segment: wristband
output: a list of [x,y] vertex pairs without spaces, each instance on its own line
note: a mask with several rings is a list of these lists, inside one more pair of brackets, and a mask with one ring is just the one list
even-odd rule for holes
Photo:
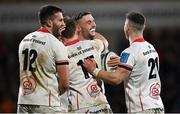
[[100,72],[101,69],[95,68],[92,73],[95,77],[97,77],[99,72]]

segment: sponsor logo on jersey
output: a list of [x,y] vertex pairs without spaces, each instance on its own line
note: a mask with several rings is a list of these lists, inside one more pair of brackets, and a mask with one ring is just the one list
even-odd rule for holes
[[121,57],[120,60],[121,63],[126,63],[128,59],[130,54],[128,53],[122,53],[120,57]]
[[96,81],[91,82],[88,86],[87,89],[87,90],[90,96],[93,97],[97,97],[95,96],[99,95],[100,91],[100,87],[98,86]]
[[45,45],[46,43],[46,42],[35,39],[32,39],[36,37],[34,35],[33,38],[29,39],[23,39],[23,42],[31,42],[40,44]]
[[161,86],[160,86],[159,82],[157,82],[152,84],[151,83],[150,90],[150,96],[155,99],[158,99],[160,94],[160,90]]
[[77,46],[77,50],[81,50],[83,48],[81,46]]
[[89,51],[94,50],[94,47],[89,47],[85,49],[83,49],[83,51],[81,46],[77,47],[76,47],[78,51],[75,51],[71,53],[69,53],[68,57],[69,59],[73,57],[75,57],[82,54],[89,52]]
[[22,82],[21,87],[22,85],[23,93],[24,95],[28,95],[34,92],[35,88],[36,88],[36,84],[35,80],[31,77],[29,76],[27,76],[21,79],[23,80],[20,82]]
[[144,56],[152,53],[156,53],[156,50],[152,49],[150,50],[149,50],[145,52],[143,52],[143,54]]

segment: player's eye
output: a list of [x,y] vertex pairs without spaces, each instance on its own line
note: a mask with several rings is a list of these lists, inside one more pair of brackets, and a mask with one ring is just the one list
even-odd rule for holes
[[87,24],[91,24],[92,21],[88,20],[90,21],[87,21]]

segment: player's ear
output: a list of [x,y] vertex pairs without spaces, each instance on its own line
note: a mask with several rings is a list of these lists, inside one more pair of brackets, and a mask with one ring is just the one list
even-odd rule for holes
[[77,32],[80,33],[81,29],[81,28],[77,23],[76,28]]
[[46,25],[49,27],[51,27],[53,23],[52,20],[48,19],[46,21]]
[[146,25],[144,25],[143,27],[143,31],[145,29]]

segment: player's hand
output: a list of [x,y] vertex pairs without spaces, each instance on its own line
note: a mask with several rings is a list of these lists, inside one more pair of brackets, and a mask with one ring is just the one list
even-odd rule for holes
[[120,63],[120,57],[118,56],[112,56],[111,55],[110,60],[109,59],[107,63],[109,67],[117,67]]
[[86,69],[88,72],[92,74],[92,73],[95,69],[96,67],[96,63],[94,59],[92,58],[87,58],[89,59],[85,59],[83,65]]

